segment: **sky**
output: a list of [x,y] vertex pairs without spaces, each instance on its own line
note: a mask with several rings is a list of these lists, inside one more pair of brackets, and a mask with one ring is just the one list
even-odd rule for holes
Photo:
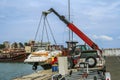
[[[91,39],[101,48],[120,48],[120,1],[118,0],[70,0],[70,22],[72,22],[74,24],[84,33]],[[0,43],[5,42],[3,41],[18,42],[26,42],[30,40],[34,40],[35,36],[41,16],[43,11],[46,11],[50,9],[50,8],[54,8],[59,14],[64,15],[68,20],[68,0],[22,0],[0,0]],[[65,44],[65,41],[68,40],[68,35],[69,31],[65,24],[61,21],[52,13],[47,16],[48,21],[54,35],[55,39],[58,44]],[[73,40],[80,42],[78,43],[80,44],[84,44],[84,42],[78,37],[74,34]],[[39,35],[37,40],[41,40],[41,36],[40,32],[42,32],[42,27],[39,31],[38,35]],[[54,40],[52,38],[50,32],[49,34],[50,40],[53,44],[54,42]],[[45,19],[41,20],[41,24],[44,23],[44,20]],[[43,38],[44,41],[47,41],[46,37]],[[44,35],[45,36],[45,32]]]

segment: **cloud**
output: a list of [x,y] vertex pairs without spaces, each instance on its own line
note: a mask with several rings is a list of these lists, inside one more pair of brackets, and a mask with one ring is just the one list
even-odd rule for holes
[[108,41],[112,41],[114,39],[111,37],[106,35],[102,35],[98,36],[97,35],[93,35],[93,38],[96,39],[104,40]]
[[[59,13],[67,18],[68,18],[68,5],[67,7],[68,1],[67,3],[68,0],[61,1],[57,0],[33,0],[0,0],[0,16],[1,34],[1,39],[0,41],[9,40],[13,41],[15,40],[19,40],[24,41],[34,38],[35,32],[37,28],[39,21],[40,16],[42,11],[47,10],[52,7],[53,8]],[[120,2],[119,0],[113,1],[115,0],[97,0],[99,1],[91,0],[75,0],[73,1],[71,0],[71,22],[72,22],[82,31],[89,35],[90,34],[96,34],[94,35],[90,35],[90,39],[91,37],[96,43],[101,45],[101,43],[103,47],[103,44],[119,46],[118,44],[119,44],[120,37],[118,37],[115,36],[119,35],[120,26],[119,28],[120,22],[119,24],[120,18]],[[68,40],[68,29],[66,29],[66,25],[62,22],[60,21],[58,17],[57,17],[53,14],[52,14],[48,16],[48,19],[53,30],[53,32],[55,36],[56,41],[60,43],[61,39]],[[79,38],[75,36],[74,40],[79,40]],[[112,41],[109,43],[107,43],[107,41]],[[117,44],[111,44],[115,42]],[[101,34],[106,34],[104,35],[99,35]],[[116,37],[115,40],[113,37]],[[28,33],[30,34],[25,34]],[[7,36],[2,36],[5,35]]]
[[[88,8],[83,11],[84,14],[90,17],[90,19],[95,20],[101,20],[107,18],[117,18],[119,16],[118,11],[120,11],[119,9],[120,5],[120,2],[116,2],[110,3],[106,2],[108,3],[104,2],[98,2],[100,3],[95,3],[98,5],[92,4],[91,5],[89,9]],[[94,6],[94,7],[93,8],[93,6]]]

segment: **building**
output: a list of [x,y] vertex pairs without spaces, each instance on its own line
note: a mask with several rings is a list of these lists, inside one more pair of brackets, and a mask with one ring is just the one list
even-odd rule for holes
[[42,47],[43,48],[48,49],[48,47],[50,44],[50,42],[41,42],[43,43],[39,42],[36,42],[32,48],[32,51],[34,51],[38,48]]
[[103,49],[102,51],[104,56],[120,56],[120,48],[109,48],[107,49]]
[[5,41],[4,40],[3,45],[5,45],[5,48],[10,48],[10,42],[9,41]]
[[[39,42],[34,42],[34,46],[33,44],[31,45],[29,45],[25,46],[25,49],[26,53],[30,53],[35,51],[36,49],[41,47],[47,49],[48,49],[48,47],[50,44],[50,42],[41,42],[43,43]],[[29,42],[28,44],[30,44]],[[33,42],[32,41],[32,43],[33,43]]]
[[31,53],[32,51],[32,47],[30,46],[25,46],[25,52],[27,53]]

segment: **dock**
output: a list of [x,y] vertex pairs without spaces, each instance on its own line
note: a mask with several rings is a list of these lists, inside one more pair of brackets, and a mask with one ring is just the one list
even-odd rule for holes
[[120,56],[108,56],[110,57],[106,57],[106,67],[107,71],[109,71],[111,75],[111,80],[119,80],[120,78],[120,74],[119,76],[120,72]]
[[27,75],[14,79],[12,80],[51,80],[51,77],[52,75],[58,73],[56,72],[52,72],[52,70],[50,69],[48,70],[44,70],[35,72],[31,74]]
[[[116,80],[120,79],[120,75],[119,77],[120,71],[120,56],[108,56],[110,57],[106,57],[106,66],[107,72],[108,70],[111,74],[111,80]],[[52,70],[50,69],[48,70],[44,70],[32,73],[33,74],[23,76],[18,78],[12,80],[51,80],[51,77],[52,75],[58,73],[56,72],[52,72]]]

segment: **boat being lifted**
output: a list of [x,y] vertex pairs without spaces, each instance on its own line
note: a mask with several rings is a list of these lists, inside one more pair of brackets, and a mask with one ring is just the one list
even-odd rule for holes
[[37,51],[32,52],[24,62],[33,64],[33,68],[34,67],[38,65],[40,65],[45,69],[51,68],[52,60],[53,56],[55,58],[56,56],[56,58],[62,55],[62,51],[61,51],[63,47],[64,46],[58,45],[50,45],[46,48],[40,47],[35,50]]

